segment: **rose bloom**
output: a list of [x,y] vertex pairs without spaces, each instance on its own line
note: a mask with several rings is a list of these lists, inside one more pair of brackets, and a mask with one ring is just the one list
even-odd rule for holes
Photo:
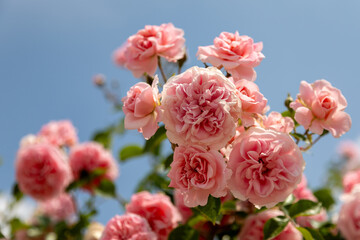
[[169,197],[165,195],[160,193],[156,194],[152,194],[145,192],[140,192],[133,195],[130,202],[126,207],[126,213],[133,213],[141,216],[145,218],[148,222],[151,228],[156,234],[159,240],[165,240],[173,229],[177,227],[179,221],[181,223],[181,215],[172,203]]
[[32,135],[34,134],[29,134],[25,136],[20,140],[20,147],[24,147],[29,146],[35,144],[47,142],[46,138],[40,136]]
[[360,193],[355,193],[357,194],[352,195],[350,199],[343,204],[339,213],[339,217],[338,219],[337,226],[343,236],[348,240],[360,239]]
[[[266,222],[268,220],[271,218],[284,215],[280,210],[271,209],[260,212],[256,214],[250,215],[247,217],[239,235],[238,240],[261,240],[264,238],[263,229]],[[285,228],[279,235],[271,239],[276,240],[302,240],[302,234],[289,222]]]
[[43,137],[44,138],[52,144],[58,146],[71,146],[75,145],[78,141],[77,133],[76,130],[72,124],[69,120],[63,120],[61,121],[52,121],[47,124],[43,126],[38,134],[39,137]]
[[278,112],[271,112],[268,116],[264,116],[262,119],[262,124],[265,129],[271,129],[277,131],[286,133],[290,133],[293,130],[294,126],[294,121],[289,117],[284,117]]
[[300,85],[300,92],[297,97],[296,101],[292,102],[289,106],[296,111],[295,116],[295,120],[305,128],[316,134],[322,134],[324,129],[328,130],[334,137],[338,138],[349,130],[351,126],[351,118],[347,113],[343,112],[347,105],[347,101],[339,89],[335,88],[326,80],[317,80],[312,84],[302,81]]
[[242,107],[242,112],[241,116],[242,124],[247,127],[254,125],[256,118],[263,114],[267,111],[267,100],[260,92],[258,86],[254,83],[243,79],[235,81],[235,85],[237,90],[237,93],[241,101]]
[[46,216],[56,222],[64,220],[70,220],[71,216],[72,218],[76,212],[76,208],[74,200],[71,195],[64,193],[63,193],[58,196],[54,198],[43,201],[41,201],[39,207],[39,211],[41,214]]
[[93,180],[91,183],[87,184],[84,188],[91,191],[100,184],[101,180],[106,179],[112,181],[116,179],[119,173],[117,165],[115,160],[112,155],[109,151],[104,149],[103,146],[98,143],[94,142],[88,142],[76,146],[71,149],[69,156],[69,162],[73,175],[74,179],[77,180],[81,178],[82,174],[86,173],[88,174],[98,169],[103,169],[105,172],[101,175]]
[[360,183],[360,170],[353,170],[355,171],[350,171],[345,174],[342,181],[345,194],[346,193],[350,193],[354,188],[354,187]]
[[186,222],[193,214],[192,210],[184,204],[184,198],[183,194],[179,189],[175,189],[174,194],[174,199],[175,205],[182,217],[182,223],[186,223]]
[[125,115],[125,119],[124,123],[126,129],[136,129],[143,134],[144,138],[147,139],[154,135],[158,128],[158,122],[160,121],[160,117],[161,113],[158,107],[159,105],[159,94],[157,86],[158,80],[156,75],[152,86],[146,83],[140,82],[131,87],[126,96],[122,98],[123,106],[123,111]]
[[15,162],[16,174],[16,179],[22,192],[38,200],[44,200],[52,198],[63,192],[71,180],[71,174],[70,169],[63,152],[62,152],[56,147],[48,143],[39,143],[19,148]]
[[110,220],[107,224],[102,235],[101,240],[157,240],[155,233],[151,231],[151,229],[147,221],[142,217],[135,214],[129,213],[122,216],[117,215]]
[[261,52],[263,46],[262,42],[254,43],[253,39],[248,36],[240,36],[238,32],[235,32],[235,34],[226,32],[222,32],[219,37],[214,38],[214,45],[199,47],[197,54],[199,60],[209,63],[218,68],[223,66],[234,78],[241,79],[245,79],[253,82],[256,78],[256,73],[253,68],[259,65],[262,60],[264,56]]
[[339,146],[338,149],[339,154],[345,158],[349,160],[354,159],[358,159],[360,156],[360,149],[357,143],[356,143],[352,141],[348,140],[346,141],[342,141]]
[[235,131],[241,111],[241,103],[235,92],[235,85],[229,80],[216,68],[206,68],[192,67],[181,74],[171,77],[164,86],[162,94],[161,106],[164,112],[163,121],[167,130],[167,136],[172,143],[176,143],[180,145],[198,145],[218,150],[225,146],[230,139],[235,135]]
[[88,227],[84,236],[84,239],[82,240],[99,240],[101,237],[104,230],[104,226],[101,224],[97,222],[92,222]]
[[289,194],[293,192],[299,182],[300,182],[305,163],[300,150],[291,137],[287,134],[271,130],[267,130],[260,128],[252,127],[237,138],[229,159],[228,168],[232,170],[232,176],[228,182],[228,186],[233,195],[240,200],[248,200],[258,207],[265,206],[269,208],[286,199]]
[[169,186],[180,190],[184,196],[184,204],[189,207],[194,207],[199,205],[203,206],[207,204],[208,196],[211,195],[215,197],[222,197],[227,194],[226,181],[231,177],[231,171],[226,168],[225,160],[222,154],[217,151],[213,150],[208,151],[202,147],[198,146],[180,146],[175,148],[173,160],[171,164],[171,169],[168,175],[171,181]]
[[164,57],[169,61],[175,62],[183,57],[185,53],[185,49],[184,45],[185,41],[182,30],[175,27],[170,23],[157,26],[147,25],[144,29],[140,30],[134,35],[130,36],[125,44],[114,52],[114,59],[117,64],[130,70],[137,79],[145,73],[149,75],[153,76],[157,68],[158,61],[157,57],[160,56]]

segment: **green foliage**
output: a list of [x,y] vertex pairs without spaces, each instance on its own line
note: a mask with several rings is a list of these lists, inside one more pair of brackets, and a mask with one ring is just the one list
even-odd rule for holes
[[143,153],[143,148],[137,145],[128,145],[121,149],[119,156],[120,161],[123,162],[124,162],[130,158],[136,157],[142,155]]
[[154,170],[154,171],[151,172],[142,179],[137,186],[136,191],[137,192],[143,191],[145,190],[150,191],[157,190],[164,191],[169,190],[171,189],[167,186],[170,184],[169,178],[165,175]]
[[92,138],[92,140],[101,144],[105,147],[104,148],[110,149],[111,147],[112,141],[112,137],[113,133],[115,130],[114,126],[110,126],[106,128],[106,129],[95,132],[95,133]]
[[335,203],[335,201],[332,195],[331,190],[327,188],[322,188],[324,189],[320,189],[313,192],[315,196],[325,209],[329,210]]
[[321,203],[308,200],[304,199],[300,199],[300,200],[293,204],[288,208],[288,212],[290,217],[293,218],[300,216],[305,216],[314,215],[320,213],[322,207]]
[[221,203],[220,198],[215,198],[210,195],[209,195],[207,204],[204,206],[200,206],[193,208],[193,210],[195,213],[199,213],[203,215],[206,219],[210,221],[214,224],[216,222],[220,215]]
[[19,188],[18,184],[16,182],[13,186],[12,191],[12,196],[14,197],[15,201],[16,202],[20,201],[24,196],[20,189]]
[[89,184],[97,178],[105,174],[106,170],[107,169],[101,168],[96,168],[98,169],[94,169],[92,172],[84,171],[86,170],[81,171],[79,179],[72,182],[67,186],[66,191],[67,192],[69,192],[78,188],[80,188]]
[[143,151],[145,153],[150,153],[156,156],[159,156],[160,152],[160,150],[161,142],[166,139],[166,130],[164,126],[161,126],[157,131],[150,139],[146,141]]
[[272,218],[267,221],[266,222],[263,229],[264,235],[264,239],[271,239],[275,237],[280,234],[287,225],[289,223],[289,219],[287,217],[283,216],[278,216],[273,218]]
[[101,195],[111,197],[116,197],[116,188],[115,184],[111,181],[107,179],[102,179],[100,183],[96,188],[96,192],[100,194]]
[[171,240],[198,240],[199,238],[199,232],[196,230],[187,225],[180,225],[171,232],[168,239]]

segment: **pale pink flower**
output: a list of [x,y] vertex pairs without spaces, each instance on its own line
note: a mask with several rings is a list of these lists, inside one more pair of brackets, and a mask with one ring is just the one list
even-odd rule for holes
[[268,116],[264,116],[262,119],[262,123],[264,128],[266,129],[270,129],[281,132],[288,133],[289,133],[293,130],[294,126],[294,121],[289,117],[284,117],[278,112],[271,112]]
[[228,182],[228,186],[233,195],[240,200],[248,200],[258,207],[262,206],[271,207],[286,199],[289,194],[295,189],[301,178],[305,163],[299,148],[288,134],[283,133],[271,130],[267,130],[260,128],[252,127],[237,138],[229,159],[228,168],[232,170],[232,176]]
[[341,208],[338,219],[337,226],[341,233],[345,238],[345,239],[350,240],[360,239],[360,194],[358,193],[357,193],[353,195],[345,202]]
[[126,96],[122,98],[123,106],[123,111],[125,115],[124,125],[126,129],[138,129],[138,131],[142,133],[145,139],[149,139],[152,135],[153,136],[159,127],[157,123],[160,121],[161,113],[159,109],[159,94],[157,85],[158,81],[158,77],[156,75],[152,85],[152,86],[144,82],[140,82],[131,87]]
[[29,146],[35,144],[47,142],[46,138],[40,136],[32,135],[34,134],[29,134],[25,136],[20,140],[20,147],[24,147]]
[[346,193],[350,193],[356,185],[360,184],[360,170],[353,170],[355,171],[350,171],[345,174],[342,181],[345,194]]
[[194,207],[199,205],[203,206],[206,205],[209,195],[216,197],[222,197],[227,194],[226,181],[231,177],[231,171],[226,168],[225,160],[222,154],[215,150],[210,150],[208,151],[202,147],[198,146],[180,146],[175,148],[173,160],[171,164],[171,169],[168,175],[171,181],[169,186],[180,190],[184,196],[184,204],[189,207]]
[[296,111],[295,116],[295,120],[305,128],[316,134],[322,134],[324,129],[328,130],[334,137],[338,138],[349,130],[351,126],[351,117],[343,111],[347,107],[347,102],[340,90],[334,87],[326,80],[317,80],[312,84],[302,81],[300,85],[300,92],[297,97],[296,101],[292,102],[289,106]]
[[162,94],[161,106],[164,111],[163,119],[169,140],[180,145],[198,145],[218,150],[225,146],[230,139],[235,135],[235,131],[241,111],[241,103],[235,92],[235,85],[229,80],[218,70],[214,68],[206,68],[192,67],[181,74],[170,78],[164,86]]
[[[238,237],[239,240],[260,240],[264,239],[263,229],[266,221],[272,218],[279,216],[283,216],[283,212],[273,209],[260,212],[256,214],[250,215],[246,218],[245,222],[241,229],[240,235]],[[296,229],[294,225],[290,222],[280,234],[271,240],[302,240],[302,234]]]
[[39,213],[48,217],[54,221],[56,222],[64,220],[70,220],[72,216],[73,217],[76,212],[76,208],[74,200],[71,195],[64,193],[63,193],[58,196],[44,201],[41,201],[39,207]]
[[151,229],[147,221],[142,217],[135,214],[129,213],[122,216],[117,215],[110,220],[107,224],[104,230],[102,235],[101,240],[156,240],[157,238],[155,234]]
[[69,120],[62,120],[60,121],[52,121],[47,124],[43,126],[38,134],[39,137],[43,137],[44,138],[52,144],[58,146],[72,146],[76,144],[78,142],[77,131]]
[[94,142],[88,142],[86,143],[80,144],[72,148],[69,155],[69,163],[75,180],[78,180],[81,176],[83,172],[89,174],[95,170],[101,169],[105,171],[103,174],[96,178],[90,183],[84,186],[84,188],[91,191],[100,184],[101,180],[106,179],[112,181],[116,179],[119,173],[118,168],[116,162],[111,153],[107,150],[103,148],[103,146],[98,143]]
[[262,42],[254,43],[253,39],[248,36],[240,36],[238,32],[235,32],[235,34],[226,32],[222,32],[219,37],[214,38],[214,45],[199,47],[197,54],[199,60],[209,63],[216,67],[223,67],[235,78],[240,79],[244,79],[252,81],[256,80],[256,73],[253,68],[259,65],[262,60],[264,56],[261,52],[263,46]]
[[360,168],[360,150],[359,146],[355,142],[348,140],[346,141],[341,142],[338,148],[338,153],[346,160],[345,167],[345,171],[353,170],[356,169]]
[[16,177],[20,190],[24,193],[38,200],[44,200],[52,198],[63,192],[71,180],[71,174],[70,169],[63,152],[62,152],[56,147],[48,143],[39,143],[19,148],[15,164],[16,172]]
[[183,57],[185,53],[183,33],[181,29],[176,28],[170,23],[159,26],[148,25],[143,29],[138,31],[136,34],[129,37],[124,45],[115,51],[114,55],[114,59],[117,64],[130,70],[137,79],[145,73],[152,76],[154,75],[158,64],[157,56],[163,56],[169,61],[175,62]]
[[133,213],[145,218],[148,222],[151,228],[156,234],[159,240],[165,240],[173,229],[177,227],[178,223],[182,220],[180,214],[176,208],[171,202],[169,197],[165,195],[160,193],[156,194],[151,194],[148,192],[140,192],[133,195],[130,202],[126,207],[126,213]]
[[101,224],[97,222],[91,222],[87,229],[83,240],[99,240],[101,237],[105,227]]
[[242,120],[242,124],[247,127],[254,125],[256,119],[267,111],[267,100],[260,92],[258,86],[254,83],[244,79],[235,81],[235,85],[237,90],[237,93],[241,101],[242,107],[242,111],[240,119]]
[[184,204],[184,196],[182,192],[178,189],[175,189],[174,194],[174,199],[175,205],[178,210],[180,213],[182,217],[182,223],[186,223],[186,222],[193,214],[192,210]]

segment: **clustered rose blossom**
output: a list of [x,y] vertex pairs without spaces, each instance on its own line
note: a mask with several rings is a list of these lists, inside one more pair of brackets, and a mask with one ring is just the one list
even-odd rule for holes
[[351,193],[355,186],[360,184],[360,168],[359,170],[349,171],[343,176],[343,180],[342,181],[345,194],[346,193]]
[[359,169],[360,169],[360,148],[357,143],[356,143],[352,141],[349,140],[341,142],[338,148],[338,152],[343,159],[345,160],[344,165],[344,172],[353,171]]
[[54,221],[70,220],[74,215],[76,212],[76,208],[74,200],[71,195],[64,193],[63,193],[58,196],[44,201],[41,201],[39,207],[39,212],[43,215],[47,216],[48,217]]
[[94,142],[87,142],[78,145],[72,148],[69,155],[69,163],[72,171],[73,177],[76,180],[80,179],[81,175],[85,172],[86,173],[90,173],[96,170],[100,169],[105,171],[104,173],[96,178],[91,182],[83,187],[86,189],[92,191],[95,187],[99,185],[102,180],[105,179],[113,181],[118,177],[119,171],[116,162],[111,153],[98,143]]
[[241,101],[242,107],[241,117],[240,118],[244,126],[247,127],[254,125],[256,119],[258,118],[267,111],[267,100],[260,92],[258,86],[254,83],[244,79],[235,81],[236,90],[237,88],[237,93]]
[[182,220],[180,214],[176,208],[171,202],[170,198],[165,195],[160,193],[156,194],[151,194],[148,192],[140,192],[133,195],[130,202],[126,207],[126,213],[131,213],[139,215],[147,220],[152,230],[157,236],[159,240],[165,240],[173,229],[177,227],[178,223]]
[[240,36],[238,32],[232,33],[222,32],[219,37],[214,38],[214,45],[199,47],[197,53],[198,59],[204,62],[209,63],[218,68],[223,67],[236,79],[245,79],[253,82],[256,78],[256,73],[253,68],[259,65],[264,56],[261,52],[263,46],[262,42],[255,43],[251,37],[247,36]]
[[[264,235],[263,230],[266,221],[272,218],[279,216],[283,216],[283,212],[275,209],[270,209],[272,210],[267,210],[251,215],[247,217],[243,226],[242,226],[240,234],[238,238],[240,240],[260,240],[264,239]],[[276,240],[303,240],[302,235],[295,227],[290,221],[285,228],[279,235],[271,239]]]
[[83,240],[100,240],[101,237],[103,233],[105,227],[101,224],[97,222],[92,222],[88,227]]
[[182,193],[179,189],[175,189],[174,192],[174,201],[175,205],[182,217],[182,223],[186,223],[186,222],[193,214],[193,213],[191,209],[185,205],[184,201],[184,197]]
[[142,217],[135,214],[130,213],[120,216],[117,215],[110,220],[107,224],[104,230],[102,235],[101,240],[156,240],[157,238],[155,233],[151,229],[147,221]]
[[47,124],[43,126],[38,134],[38,136],[46,139],[47,141],[56,146],[72,146],[76,144],[77,144],[78,140],[77,133],[75,128],[69,120],[63,120],[59,121],[52,121]]
[[227,194],[226,181],[231,177],[231,171],[226,168],[225,160],[222,154],[217,151],[213,150],[208,151],[204,148],[199,146],[180,146],[175,148],[173,160],[171,164],[171,169],[168,175],[171,181],[169,186],[180,190],[184,197],[184,204],[189,207],[194,207],[200,205],[202,206],[206,205],[209,195],[216,197],[222,197]]
[[153,76],[157,68],[158,62],[158,56],[165,57],[168,61],[175,62],[183,57],[185,53],[185,49],[184,45],[185,41],[183,37],[184,33],[183,30],[176,28],[170,23],[159,26],[148,25],[143,29],[138,31],[136,34],[129,37],[124,45],[115,51],[114,55],[114,59],[117,64],[128,69],[133,73],[134,77],[138,78],[145,74]]
[[289,106],[295,110],[295,120],[305,128],[310,130],[312,132],[321,135],[324,129],[329,131],[334,137],[338,138],[349,130],[351,126],[351,117],[343,111],[347,107],[347,102],[340,90],[334,87],[326,80],[317,80],[312,85],[302,80],[300,87],[300,92],[297,97],[296,101],[292,102]]
[[305,163],[299,148],[288,134],[271,130],[267,130],[260,128],[252,127],[237,138],[229,159],[228,168],[231,169],[233,174],[228,182],[228,186],[233,195],[240,200],[248,200],[256,206],[265,206],[269,208],[286,199],[289,194],[295,189],[297,184],[301,181],[301,177]]
[[71,174],[69,166],[66,161],[65,154],[56,147],[46,142],[44,143],[38,143],[23,147],[20,148],[18,152],[15,164],[16,172],[16,177],[20,190],[24,193],[38,200],[44,200],[52,198],[63,192],[71,180]]
[[230,139],[235,135],[235,130],[237,126],[237,121],[241,112],[241,103],[235,92],[235,85],[229,80],[218,70],[214,68],[206,68],[192,67],[181,74],[171,77],[164,86],[162,94],[161,107],[164,111],[163,118],[167,136],[172,143],[176,143],[180,145],[197,145],[213,149],[218,150],[225,146]]
[[293,130],[294,126],[294,121],[289,117],[284,117],[280,114],[282,113],[275,112],[271,112],[268,116],[263,116],[262,119],[262,126],[266,129],[271,129],[277,131],[286,133],[290,133]]
[[351,240],[360,239],[360,193],[355,193],[344,203],[340,210],[338,219],[337,224],[337,226],[341,233],[345,238],[347,240]]
[[160,121],[161,113],[159,107],[159,94],[157,86],[158,80],[156,75],[152,85],[152,86],[144,82],[140,82],[131,87],[126,96],[122,98],[123,106],[123,111],[125,115],[124,125],[126,129],[136,129],[143,134],[144,138],[147,139],[154,135],[158,128],[158,124],[156,124]]

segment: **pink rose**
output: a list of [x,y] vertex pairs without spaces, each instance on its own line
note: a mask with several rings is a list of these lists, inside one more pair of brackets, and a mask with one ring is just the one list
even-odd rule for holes
[[235,34],[226,32],[222,32],[219,37],[214,38],[214,45],[199,47],[197,54],[199,60],[209,63],[216,67],[220,67],[222,66],[235,78],[240,79],[244,79],[252,81],[256,80],[256,73],[253,68],[259,65],[262,60],[264,56],[261,52],[263,46],[262,42],[254,43],[253,39],[247,36],[239,36],[239,32],[235,32]]
[[160,121],[159,98],[160,98],[157,86],[158,80],[156,75],[152,86],[144,82],[140,82],[131,87],[126,96],[122,98],[123,106],[123,111],[125,115],[125,119],[124,123],[126,129],[136,129],[143,134],[144,138],[147,139],[154,135],[158,128],[158,124],[156,124]]
[[360,154],[360,149],[358,144],[352,141],[348,140],[346,141],[342,141],[339,146],[338,149],[339,154],[347,160],[350,161],[356,160],[354,161],[359,162]]
[[101,240],[157,240],[155,233],[151,231],[151,229],[147,221],[142,217],[135,214],[129,213],[122,216],[117,215],[110,220],[107,224],[102,235]]
[[101,169],[106,170],[104,174],[94,179],[91,183],[87,184],[84,188],[91,191],[94,188],[100,184],[101,180],[105,179],[113,181],[116,179],[119,173],[118,168],[116,162],[111,153],[103,148],[103,146],[95,142],[88,142],[76,146],[71,149],[69,156],[69,163],[75,180],[79,179],[83,171],[90,173],[97,169]]
[[165,240],[173,229],[177,227],[178,224],[181,220],[181,215],[175,207],[171,202],[169,197],[160,193],[156,194],[151,194],[148,192],[142,192],[132,195],[130,203],[126,207],[126,213],[133,213],[145,218],[148,222],[151,228],[156,234],[159,240]]
[[254,83],[243,79],[235,81],[235,85],[237,90],[237,93],[241,101],[242,107],[242,112],[241,116],[242,124],[247,127],[254,125],[255,121],[254,120],[267,111],[267,100],[260,92],[258,86]]
[[346,193],[351,193],[351,192],[354,188],[354,187],[360,183],[360,170],[353,170],[355,171],[350,171],[345,174],[342,181],[345,194]]
[[241,111],[241,103],[235,92],[235,85],[229,80],[218,70],[214,68],[206,68],[192,67],[181,74],[170,78],[164,86],[162,94],[161,106],[164,112],[163,119],[169,140],[180,145],[198,145],[218,150],[225,146],[230,139],[235,135],[235,131]]
[[[280,210],[271,209],[260,212],[256,214],[250,215],[247,217],[239,235],[238,240],[260,240],[264,239],[263,229],[266,222],[268,219],[279,216],[283,216],[283,214]],[[289,222],[285,228],[279,235],[271,240],[302,240],[302,234]]]
[[263,117],[262,122],[264,128],[267,129],[271,129],[277,131],[286,133],[290,133],[293,130],[294,126],[294,121],[289,117],[284,117],[280,114],[282,113],[275,112],[271,112],[267,117],[265,116]]
[[171,164],[171,169],[168,175],[171,181],[169,186],[178,189],[183,193],[184,199],[184,204],[189,207],[194,207],[199,205],[203,206],[207,204],[208,196],[211,195],[215,197],[222,197],[227,194],[226,181],[231,177],[231,171],[226,168],[225,160],[221,153],[212,149],[208,151],[202,147],[198,146],[180,146],[175,148],[173,160]]
[[342,95],[341,91],[335,88],[326,80],[317,80],[312,85],[302,80],[300,87],[300,92],[297,97],[296,101],[292,102],[289,106],[296,111],[295,116],[295,120],[305,128],[316,134],[322,134],[324,129],[328,130],[334,137],[338,138],[349,130],[351,126],[351,117],[343,111],[347,105],[346,98]]
[[184,198],[183,194],[179,189],[175,189],[174,194],[174,199],[175,205],[178,210],[180,213],[182,217],[182,223],[186,223],[186,222],[193,214],[192,210],[188,207],[186,206],[184,202]]
[[43,126],[38,134],[38,136],[44,138],[52,144],[56,146],[71,146],[75,145],[78,141],[77,133],[76,130],[70,121],[66,120],[61,120],[63,121],[52,121],[47,124]]
[[63,193],[58,196],[44,201],[41,201],[39,207],[39,212],[43,215],[47,216],[51,219],[56,222],[64,220],[70,220],[71,216],[72,218],[76,212],[76,208],[74,200],[71,195],[64,193]]
[[352,195],[351,199],[344,203],[339,213],[339,217],[338,219],[337,226],[341,233],[345,238],[345,239],[350,240],[360,239],[360,194],[358,193],[353,195]]
[[114,52],[114,59],[117,64],[130,70],[136,78],[141,77],[144,73],[153,76],[157,68],[158,62],[157,56],[163,56],[169,61],[175,62],[183,57],[185,53],[183,33],[181,29],[176,28],[170,23],[168,24],[163,24],[160,26],[153,26],[147,25],[144,29],[140,30],[134,35],[130,36],[125,44]]
[[70,169],[63,152],[62,152],[56,147],[48,143],[39,143],[20,148],[18,152],[15,164],[16,172],[16,177],[20,190],[24,193],[38,200],[44,200],[52,198],[63,192],[71,180],[71,176]]
[[260,128],[252,127],[237,138],[229,159],[228,168],[232,170],[232,176],[228,182],[228,186],[233,195],[240,200],[248,200],[257,206],[265,206],[269,208],[286,199],[289,194],[293,192],[299,182],[300,182],[305,163],[300,150],[288,134]]

